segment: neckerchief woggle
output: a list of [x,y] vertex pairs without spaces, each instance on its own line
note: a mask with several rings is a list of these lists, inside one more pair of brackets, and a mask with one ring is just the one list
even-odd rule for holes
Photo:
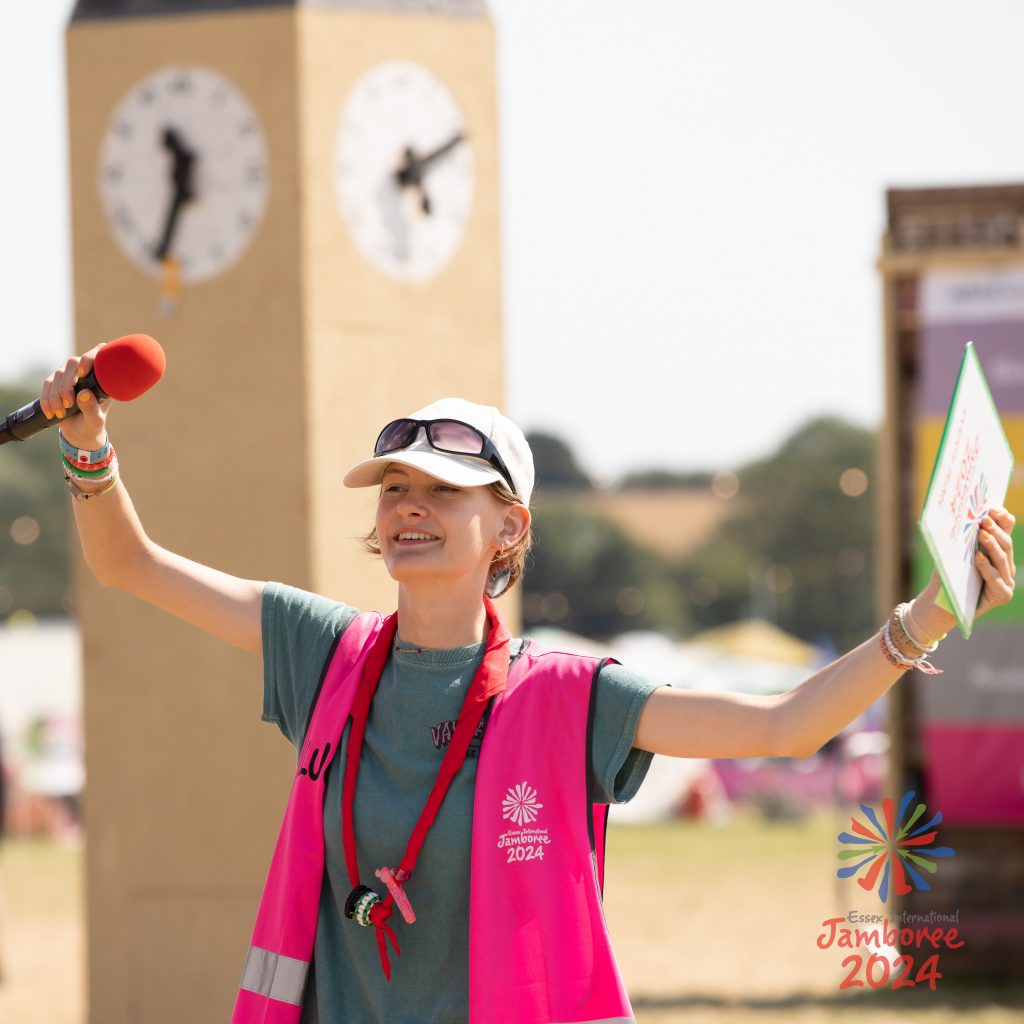
[[[454,731],[434,784],[409,839],[398,869],[380,868],[374,873],[386,884],[388,891],[383,900],[377,897],[366,916],[375,929],[377,945],[385,977],[390,981],[391,969],[387,948],[389,940],[397,955],[401,954],[394,932],[387,923],[396,902],[408,922],[416,920],[403,887],[410,877],[423,844],[452,782],[465,760],[470,743],[492,697],[505,689],[508,674],[510,635],[492,601],[485,595],[483,599],[489,623],[489,631],[482,660],[466,693]],[[386,618],[366,661],[350,715],[352,724],[347,748],[342,800],[342,834],[347,872],[353,889],[346,904],[346,916],[360,900],[370,901],[377,895],[360,883],[354,832],[353,805],[360,758],[370,707],[397,631],[397,612]]]

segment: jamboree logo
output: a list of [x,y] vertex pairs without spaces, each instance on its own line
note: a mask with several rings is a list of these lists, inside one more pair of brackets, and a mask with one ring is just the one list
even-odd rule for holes
[[876,890],[882,903],[887,903],[891,894],[905,895],[916,889],[929,891],[931,886],[925,875],[935,875],[937,868],[935,860],[955,856],[955,851],[949,847],[932,845],[938,834],[936,828],[944,817],[939,811],[922,825],[916,824],[926,815],[926,805],[922,801],[908,814],[916,792],[904,792],[897,811],[892,798],[883,798],[881,820],[875,809],[865,804],[859,805],[865,820],[851,817],[851,832],[841,832],[837,839],[849,848],[839,850],[837,857],[842,861],[857,859],[857,863],[837,869],[838,878],[850,878],[865,870],[857,882],[866,892]]
[[988,512],[988,484],[983,471],[978,481],[969,493],[962,528],[963,555],[965,562],[971,563],[977,550],[977,544],[980,521]]
[[[965,944],[958,931],[959,911],[945,913],[933,911],[925,913],[887,909],[881,913],[867,914],[852,909],[846,916],[825,918],[816,941],[821,950],[834,948],[848,952],[840,966],[849,969],[838,988],[910,988],[923,985],[934,991],[943,975],[939,968],[940,951],[961,949]],[[932,887],[927,878],[937,872],[936,860],[954,856],[954,849],[934,845],[943,816],[937,812],[921,824],[927,813],[925,802],[919,802],[911,809],[916,793],[908,790],[896,805],[892,798],[882,799],[881,812],[866,804],[859,805],[863,817],[851,817],[851,832],[841,832],[837,838],[844,847],[836,854],[841,861],[857,861],[836,870],[839,878],[856,877],[857,884],[867,892],[876,892],[884,905],[892,895],[903,896],[916,889],[930,892]]]
[[543,804],[537,802],[537,791],[525,781],[510,788],[503,802],[503,819],[510,819],[520,826],[531,823],[537,819],[539,809],[543,808]]
[[544,805],[538,799],[537,790],[524,781],[508,789],[501,806],[503,820],[519,827],[510,828],[498,837],[497,844],[498,849],[504,851],[509,864],[544,860],[545,852],[551,841],[547,828],[532,826]]

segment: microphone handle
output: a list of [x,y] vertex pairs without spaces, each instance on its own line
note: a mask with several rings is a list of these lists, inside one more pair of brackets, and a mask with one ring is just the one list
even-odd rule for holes
[[[38,399],[8,415],[0,424],[0,445],[15,441],[23,441],[49,427],[57,425],[63,421],[55,417],[49,420],[41,410],[41,403]],[[75,383],[74,390],[76,395],[83,390],[91,390],[97,400],[109,397],[96,380],[95,371],[93,370]],[[72,408],[65,411],[65,419],[80,412],[76,403]]]

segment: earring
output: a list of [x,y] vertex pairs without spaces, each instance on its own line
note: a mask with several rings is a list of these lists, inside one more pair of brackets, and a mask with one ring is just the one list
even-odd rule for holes
[[494,599],[501,595],[508,587],[511,575],[511,571],[507,566],[497,570],[488,577],[485,587],[485,592],[488,597]]

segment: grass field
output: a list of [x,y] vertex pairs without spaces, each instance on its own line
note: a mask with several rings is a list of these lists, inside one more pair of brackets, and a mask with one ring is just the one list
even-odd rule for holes
[[[781,1024],[826,1021],[915,1024],[1007,1024],[1024,1021],[1024,982],[998,989],[964,988],[940,980],[936,989],[839,991],[843,951],[818,949],[815,942],[824,918],[845,914],[854,904],[849,885],[834,878],[836,818],[824,814],[802,825],[789,823],[769,825],[753,817],[740,817],[719,831],[685,822],[652,827],[611,830],[605,909],[640,1024],[674,1024],[684,1022]],[[0,1024],[85,1024],[80,849],[43,843],[10,842],[0,849],[0,887],[6,895],[0,941],[4,979],[0,987]]]
[[836,833],[850,822],[833,814],[821,814],[804,823],[768,824],[758,818],[742,815],[720,831],[688,822],[611,831],[604,906],[639,1024],[698,1022],[718,1024],[839,1021],[878,1024],[950,1024],[967,1021],[1006,1024],[1024,1021],[1024,982],[999,988],[966,988],[939,980],[935,992],[922,988],[893,990],[838,989],[849,969],[840,965],[849,950],[821,949],[815,944],[825,919],[856,909],[878,913],[878,899],[835,877]]
[[82,849],[43,841],[8,841],[0,846],[0,971],[0,1024],[85,1024],[83,906],[81,886]]

